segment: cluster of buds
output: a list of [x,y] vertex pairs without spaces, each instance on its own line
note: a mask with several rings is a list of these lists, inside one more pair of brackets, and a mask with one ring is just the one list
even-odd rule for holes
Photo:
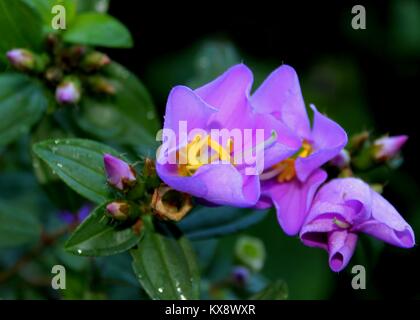
[[193,207],[191,196],[177,191],[161,183],[156,174],[153,161],[149,159],[145,159],[142,172],[138,175],[132,166],[126,162],[116,157],[109,154],[104,154],[104,166],[108,184],[117,191],[122,196],[123,200],[117,200],[108,204],[106,208],[109,215],[116,220],[123,221],[139,217],[139,212],[146,213],[152,213],[161,220],[180,221]]
[[408,138],[406,135],[392,136],[385,136],[375,139],[371,139],[369,132],[363,132],[352,137],[348,146],[347,149],[343,149],[338,155],[329,162],[330,165],[339,169],[341,178],[354,175],[351,168],[362,170],[372,169],[375,165],[378,165],[386,163],[392,166],[396,163],[400,163],[400,152],[403,146],[406,142]]
[[11,65],[17,70],[23,72],[41,75],[48,85],[55,90],[56,101],[61,105],[67,105],[76,104],[81,100],[83,88],[99,94],[113,95],[117,92],[113,83],[108,79],[100,74],[103,68],[111,63],[110,58],[105,54],[80,45],[65,46],[58,37],[50,34],[47,38],[47,48],[48,54],[39,55],[26,49],[17,48],[7,52],[7,57]]

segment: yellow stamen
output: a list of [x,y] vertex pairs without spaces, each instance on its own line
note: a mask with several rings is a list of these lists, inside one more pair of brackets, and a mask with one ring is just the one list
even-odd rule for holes
[[312,152],[312,147],[310,143],[305,140],[304,139],[301,149],[293,156],[280,162],[272,167],[271,171],[265,173],[259,178],[267,179],[277,175],[277,181],[281,183],[290,181],[295,178],[296,174],[295,163],[295,159],[299,158],[305,158],[309,156]]
[[[180,175],[185,176],[190,176],[194,174],[201,166],[216,161],[223,161],[232,162],[231,154],[233,150],[233,140],[229,139],[226,147],[221,146],[219,143],[207,136],[203,138],[199,135],[196,135],[192,140],[184,149],[178,152],[178,158],[181,159],[182,158],[186,164],[180,164],[178,167],[178,171]],[[203,159],[202,154],[209,149],[214,152],[210,159]]]

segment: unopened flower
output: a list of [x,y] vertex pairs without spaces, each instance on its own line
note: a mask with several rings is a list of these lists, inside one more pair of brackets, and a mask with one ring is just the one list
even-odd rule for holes
[[56,101],[60,104],[75,104],[80,101],[81,95],[80,85],[78,81],[74,79],[65,79],[57,86],[55,95],[56,99]]
[[109,57],[105,54],[97,51],[95,51],[88,53],[83,59],[81,64],[82,68],[88,71],[92,71],[97,70],[111,63],[111,61]]
[[8,51],[6,55],[10,63],[17,69],[21,71],[25,71],[32,70],[35,68],[35,59],[34,55],[31,51],[24,49],[14,49],[9,51]]
[[314,200],[309,213],[300,233],[300,237],[303,243],[308,246],[322,248],[328,251],[330,268],[336,272],[345,268],[354,252],[357,243],[358,233],[365,233],[393,245],[405,248],[414,247],[415,241],[413,230],[390,203],[360,179],[352,178],[344,178],[342,179],[335,179],[324,185],[318,192]]
[[256,272],[260,271],[263,267],[265,262],[266,254],[264,243],[258,238],[249,236],[241,236],[237,241],[235,245],[235,255],[239,262],[240,262],[248,267],[252,270]]
[[130,205],[127,203],[123,201],[116,201],[109,203],[106,207],[106,209],[109,215],[113,218],[120,221],[124,221],[128,219],[130,216]]
[[133,168],[128,164],[124,161],[120,159],[109,154],[104,154],[104,165],[108,183],[112,186],[122,191],[126,190],[132,187],[136,182],[136,174]]
[[326,180],[326,173],[320,167],[340,153],[347,142],[347,136],[344,130],[335,122],[318,112],[315,106],[311,105],[314,115],[313,125],[311,127],[295,70],[291,66],[283,65],[272,73],[258,89],[251,98],[251,104],[259,112],[268,113],[278,120],[284,123],[296,133],[300,140],[300,150],[286,159],[280,161],[269,168],[260,176],[261,182],[261,196],[256,208],[267,208],[273,204],[276,208],[279,223],[287,235],[294,235],[299,232],[317,188]]
[[350,162],[350,157],[349,152],[345,149],[343,149],[339,152],[340,153],[330,160],[330,164],[340,169],[343,169],[349,166]]
[[381,138],[374,141],[373,154],[375,160],[380,161],[386,161],[391,159],[397,155],[403,146],[406,142],[409,136],[403,135],[398,136],[386,136]]
[[[236,160],[249,151],[264,149],[264,163],[274,163],[276,158],[286,157],[295,153],[299,146],[299,141],[290,129],[270,115],[255,112],[248,102],[253,79],[251,71],[244,65],[240,64],[231,68],[213,81],[195,90],[182,86],[175,87],[170,93],[167,104],[165,117],[164,130],[169,130],[175,133],[177,141],[166,148],[161,148],[157,158],[157,173],[164,182],[176,190],[188,193],[209,203],[242,207],[254,206],[260,196],[260,182],[257,174],[248,174],[250,167],[254,168],[255,164],[240,163]],[[249,129],[255,132],[259,129],[264,132],[262,141],[257,143],[256,139],[243,139],[237,142],[233,137],[224,142],[215,140],[211,134],[214,129],[240,132],[244,136],[245,129]],[[177,159],[184,159],[183,163],[168,163],[163,159],[175,154]],[[180,132],[179,127],[184,121],[190,130],[184,138]],[[200,132],[192,136],[188,136],[194,128]]]
[[90,87],[94,92],[102,94],[113,95],[116,93],[116,89],[113,83],[108,79],[102,76],[91,76],[88,81]]

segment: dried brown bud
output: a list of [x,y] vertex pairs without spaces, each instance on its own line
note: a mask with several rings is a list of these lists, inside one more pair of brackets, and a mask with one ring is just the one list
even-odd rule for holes
[[157,188],[155,190],[151,202],[151,206],[155,214],[160,218],[164,220],[180,221],[192,208],[192,200],[191,195],[177,191],[173,189],[166,185],[162,184]]

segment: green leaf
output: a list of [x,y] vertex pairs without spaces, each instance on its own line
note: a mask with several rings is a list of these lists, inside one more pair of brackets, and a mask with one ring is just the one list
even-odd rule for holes
[[35,80],[21,74],[11,74],[0,74],[0,146],[8,144],[20,136],[27,133],[32,125],[38,121],[46,108],[48,102],[39,83]]
[[65,33],[63,38],[66,42],[77,43],[95,46],[128,48],[132,47],[133,43],[131,35],[128,29],[120,22],[116,19],[106,14],[89,12],[78,15]]
[[109,7],[109,0],[76,0],[77,7],[77,11],[79,12],[94,11],[102,13],[108,12],[107,11]]
[[206,239],[216,237],[241,231],[263,220],[267,216],[268,210],[258,210],[238,208],[228,207],[216,207],[212,208],[208,207],[197,207],[182,220],[178,225],[182,231],[189,239],[194,240]]
[[283,280],[278,280],[270,284],[264,289],[250,298],[252,300],[286,300],[288,297],[288,288],[286,284]]
[[4,201],[0,200],[0,248],[13,247],[28,243],[35,242],[39,239],[41,232],[41,226],[35,217],[35,216],[17,207],[5,203]]
[[50,32],[54,31],[51,26],[52,20],[56,14],[52,14],[52,8],[56,5],[62,5],[65,9],[65,15],[66,25],[70,25],[76,15],[76,5],[74,0],[22,0],[37,11],[42,19],[44,26],[44,31]]
[[128,250],[137,244],[140,240],[142,234],[136,234],[131,227],[125,227],[106,215],[106,204],[103,204],[95,209],[78,227],[72,234],[65,245],[65,249],[72,253],[84,256],[106,256],[116,254]]
[[[161,126],[153,103],[149,94],[137,77],[119,64],[114,63],[105,70],[107,75],[111,80],[117,91],[116,96],[105,100],[87,98],[82,102],[81,113],[76,114],[75,119],[80,127],[87,132],[102,140],[133,146],[145,155],[150,155],[156,148],[156,133]],[[97,116],[101,113],[101,117]]]
[[5,60],[5,53],[9,50],[15,48],[25,48],[37,50],[42,46],[42,22],[40,17],[36,11],[20,0],[11,1],[9,0],[0,0],[0,32],[1,36],[0,47],[0,60]]
[[160,299],[165,300],[174,299],[178,300],[193,299],[199,299],[199,274],[194,253],[190,244],[186,237],[182,236],[179,231],[174,225],[168,224],[159,224],[154,231],[153,228],[146,228],[144,238],[139,247],[130,251],[133,258],[133,269],[139,281],[149,296],[153,299]]
[[52,170],[72,189],[88,199],[96,203],[102,203],[112,198],[112,193],[111,189],[107,184],[103,164],[103,154],[108,153],[120,157],[120,155],[113,149],[105,145],[90,140],[78,139],[56,139],[54,140],[48,140],[38,143],[33,146],[33,150],[37,156],[47,163]]

